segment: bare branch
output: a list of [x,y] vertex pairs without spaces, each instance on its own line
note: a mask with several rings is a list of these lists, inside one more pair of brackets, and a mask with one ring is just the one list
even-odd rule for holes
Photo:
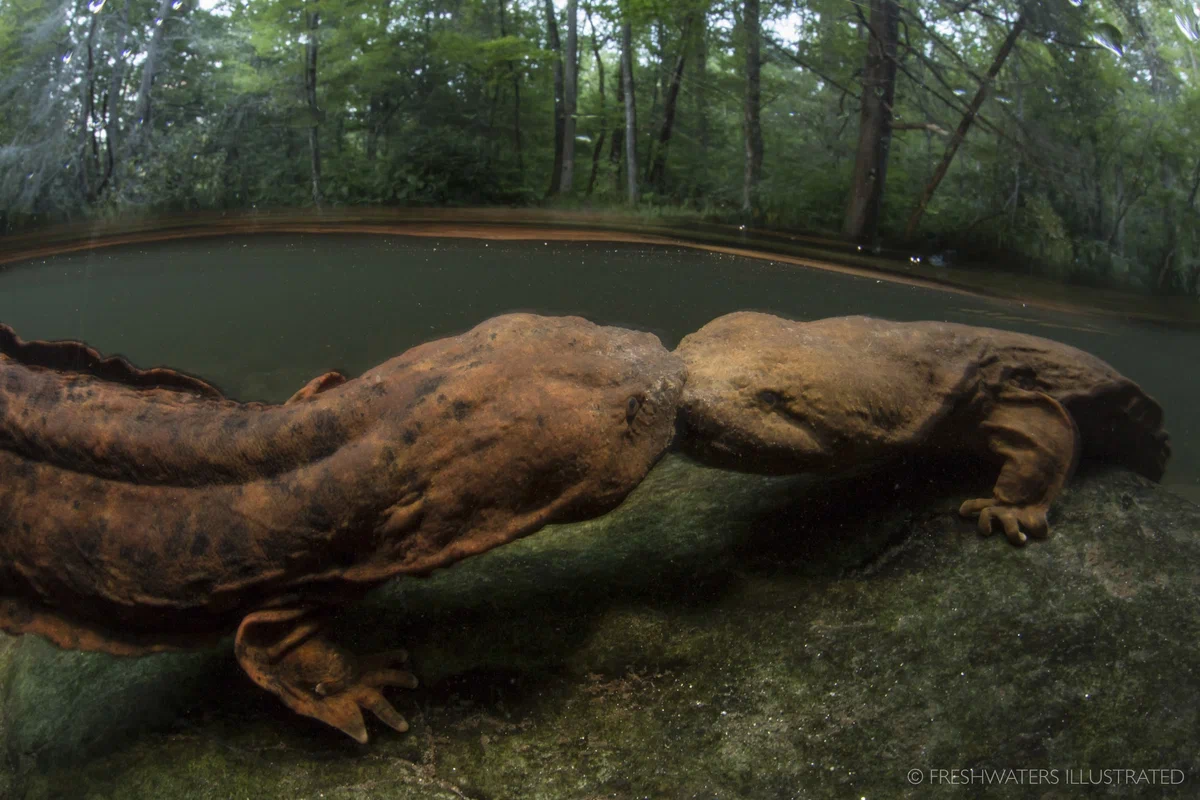
[[772,37],[764,34],[762,39],[771,47],[797,65],[811,72],[822,80],[856,99],[860,99],[859,94],[810,64],[793,53]]
[[910,123],[894,124],[890,127],[893,131],[916,130],[924,130],[931,133],[942,136],[949,136],[950,132],[933,123],[929,123]]

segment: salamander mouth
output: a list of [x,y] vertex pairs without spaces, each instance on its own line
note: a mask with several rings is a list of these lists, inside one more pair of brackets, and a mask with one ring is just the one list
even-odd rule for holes
[[827,454],[832,452],[830,444],[825,434],[815,425],[809,417],[797,413],[787,405],[780,405],[774,409],[774,413],[790,428],[794,436],[799,437],[803,444],[803,448],[794,443],[789,449],[797,452],[804,451],[816,454]]
[[748,450],[744,442],[731,441],[731,428],[716,421],[712,415],[706,414],[689,404],[681,407],[675,421],[675,438],[681,450],[693,459],[712,466],[734,469],[738,469]]

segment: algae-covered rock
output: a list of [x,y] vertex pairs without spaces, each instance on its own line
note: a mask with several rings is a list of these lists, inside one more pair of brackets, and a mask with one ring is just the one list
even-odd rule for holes
[[1051,539],[1015,549],[999,536],[982,539],[954,513],[958,502],[988,481],[955,465],[910,464],[836,480],[755,477],[704,469],[672,455],[616,512],[585,524],[553,527],[424,579],[405,579],[386,586],[337,620],[339,639],[361,652],[404,644],[424,685],[390,695],[414,727],[403,736],[376,724],[366,747],[290,712],[239,674],[230,649],[129,660],[60,651],[32,637],[0,641],[0,796],[23,798],[762,798],[975,796],[988,781],[987,796],[1073,797],[1090,788],[1116,795],[1187,796],[1200,776],[1200,667],[1196,605],[1200,587],[1200,509],[1123,470],[1089,470],[1075,479],[1056,508]]

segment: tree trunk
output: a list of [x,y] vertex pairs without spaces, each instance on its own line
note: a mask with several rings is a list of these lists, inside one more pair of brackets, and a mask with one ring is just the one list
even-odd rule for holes
[[624,111],[625,105],[625,99],[623,79],[624,71],[624,60],[623,53],[619,61],[619,66],[616,78],[617,95],[616,106],[622,115],[613,128],[609,156],[610,162],[613,167],[616,187],[619,192],[625,185],[623,170],[623,148],[625,129]]
[[486,126],[486,136],[489,141],[494,141],[493,132],[496,115],[499,109],[499,103],[501,95],[502,87],[499,81],[495,81],[493,91],[488,110]]
[[1108,240],[1108,245],[1116,250],[1120,255],[1125,256],[1125,223],[1126,217],[1131,208],[1138,203],[1145,194],[1145,190],[1140,182],[1134,180],[1132,188],[1126,185],[1123,163],[1119,161],[1116,172],[1116,189],[1117,193],[1114,210],[1115,217],[1111,233]]
[[655,133],[659,126],[657,119],[659,107],[660,85],[663,81],[667,70],[667,56],[665,42],[665,27],[660,20],[655,26],[655,36],[658,46],[658,67],[655,72],[655,79],[652,85],[652,92],[649,112],[648,135],[648,147],[644,163],[646,167],[646,180],[650,180],[650,169],[653,164],[657,137]]
[[[379,155],[381,139],[385,139],[387,127],[393,114],[397,109],[388,92],[379,92],[371,96],[368,101],[365,129],[365,155],[368,162],[374,162]],[[392,0],[382,0],[377,5],[379,15],[377,23],[386,32],[392,24]]]
[[758,186],[760,182],[763,158],[763,142],[760,118],[761,94],[760,74],[761,70],[759,0],[744,0],[743,28],[745,33],[746,75],[746,87],[744,107],[744,136],[745,154],[742,211],[753,213],[757,205]]
[[[1019,145],[1014,148],[1013,166],[1014,180],[1013,191],[1009,201],[1012,209],[1011,214],[1011,221],[1015,224],[1016,216],[1019,210],[1022,176],[1021,172],[1022,164],[1023,150]],[[1018,69],[1020,61],[1014,63],[1013,75],[1016,86],[1016,119],[1020,125],[1024,126],[1023,99],[1023,86],[1020,80]]]
[[86,43],[86,59],[85,74],[80,86],[81,94],[81,111],[79,123],[79,156],[78,160],[80,187],[85,202],[90,203],[95,199],[90,177],[98,154],[92,123],[95,113],[95,37],[99,21],[99,14],[92,13]]
[[1173,198],[1176,178],[1174,169],[1164,161],[1160,166],[1162,185],[1165,190],[1162,206],[1163,226],[1166,233],[1166,239],[1155,282],[1159,292],[1163,289],[1166,283],[1166,278],[1170,274],[1174,257],[1178,246],[1179,234],[1179,228]]
[[625,114],[625,134],[624,138],[626,155],[627,196],[630,205],[636,205],[638,201],[638,178],[636,144],[636,107],[634,89],[631,24],[627,21],[622,24],[622,49],[621,53]]
[[372,98],[368,101],[365,145],[365,156],[368,162],[373,162],[377,159],[379,132],[380,128],[379,121],[381,114],[381,109],[386,100],[378,96]]
[[130,152],[137,150],[150,126],[151,118],[151,93],[158,59],[163,43],[168,15],[171,9],[173,0],[160,0],[156,18],[160,22],[156,25],[146,52],[146,56],[142,66],[142,74],[134,120],[134,130],[129,142]]
[[689,50],[692,19],[690,15],[684,22],[681,37],[680,50],[672,76],[664,98],[664,114],[649,176],[649,182],[659,194],[665,191],[665,163],[667,150],[671,136],[682,78]]
[[571,193],[573,182],[578,80],[578,15],[577,0],[567,0],[567,40],[565,56],[564,97],[564,116],[562,153],[562,172],[560,192]]
[[553,70],[554,92],[554,159],[551,172],[550,185],[547,194],[552,196],[558,194],[561,188],[562,171],[564,162],[563,145],[565,123],[564,110],[564,83],[562,49],[552,0],[545,0],[545,10],[549,44],[555,55]]
[[[314,204],[319,209],[322,205],[320,149],[319,142],[319,124],[320,114],[317,102],[317,80],[319,11],[306,12],[307,20],[307,28],[305,80],[306,97],[311,119],[308,136],[310,156],[312,199]],[[314,7],[319,0],[312,0]]]
[[854,241],[874,243],[878,236],[892,134],[892,122],[896,77],[896,56],[899,26],[899,10],[895,0],[870,0],[870,16],[866,25],[868,37],[866,60],[862,79],[863,87],[858,142],[850,199],[843,227],[844,236]]
[[521,126],[521,111],[520,82],[515,69],[513,75],[514,103],[514,142],[516,153],[518,173],[518,179],[523,183],[524,170],[522,137]]
[[1192,184],[1186,206],[1189,211],[1195,209],[1198,193],[1200,189],[1200,159],[1198,159],[1192,175]]
[[994,58],[977,92],[969,105],[949,143],[943,158],[923,192],[907,223],[905,237],[909,239],[913,238],[930,200],[944,176],[986,97],[990,84],[1004,64],[1026,24],[1027,18],[1024,11],[1018,18]]
[[693,92],[696,104],[697,136],[702,158],[707,156],[710,137],[708,119],[707,92],[708,73],[707,68],[708,57],[707,38],[707,9],[703,9],[699,14],[699,29],[697,33],[697,44],[695,56],[695,70],[696,78]]
[[373,98],[368,101],[367,116],[367,121],[365,134],[365,157],[368,162],[374,162],[377,156],[378,142],[378,131],[375,123],[377,116],[377,100]]
[[1128,200],[1124,177],[1123,161],[1119,160],[1116,166],[1114,180],[1115,184],[1114,217],[1112,228],[1107,240],[1107,244],[1111,248],[1115,247],[1120,251],[1123,247],[1124,218],[1131,204]]
[[[518,181],[522,181],[524,172],[522,139],[520,123],[520,81],[518,73],[512,61],[509,61],[508,67],[512,83],[514,99],[513,135],[518,171]],[[499,0],[499,14],[501,37],[507,36],[506,22],[505,18],[506,4],[505,0]]]
[[598,173],[601,155],[607,132],[605,128],[608,122],[606,105],[604,65],[601,52],[601,47],[589,10],[587,16],[592,32],[592,47],[597,70],[600,107],[599,116],[601,123],[600,133],[593,149],[591,169],[586,191],[586,195],[590,197],[593,192]]
[[124,83],[126,60],[125,52],[129,30],[129,18],[132,0],[126,0],[121,19],[121,30],[114,63],[104,104],[105,114],[105,139],[106,161],[103,177],[95,191],[99,197],[115,174],[116,156],[119,146],[119,115],[121,103],[121,90]]

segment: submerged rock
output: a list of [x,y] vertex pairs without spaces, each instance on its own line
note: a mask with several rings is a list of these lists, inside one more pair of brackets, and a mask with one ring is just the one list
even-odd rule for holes
[[406,645],[424,686],[392,695],[414,727],[402,736],[377,725],[366,747],[288,711],[241,675],[229,649],[132,659],[59,651],[38,638],[0,639],[0,797],[269,798],[802,798],[963,796],[965,779],[981,785],[983,773],[931,774],[930,770],[1033,770],[987,796],[1077,797],[1081,782],[1105,780],[1114,796],[1161,792],[1149,774],[1101,773],[1101,769],[1168,770],[1154,780],[1200,781],[1195,734],[1200,718],[1200,620],[1194,611],[1200,582],[1200,509],[1117,467],[1084,470],[1055,504],[1052,538],[1015,550],[1000,536],[982,538],[954,513],[964,489],[987,488],[987,477],[952,465],[915,464],[835,479],[748,476],[708,469],[671,455],[618,510],[599,520],[551,528],[423,579],[397,580],[342,616],[335,629],[356,650]]

